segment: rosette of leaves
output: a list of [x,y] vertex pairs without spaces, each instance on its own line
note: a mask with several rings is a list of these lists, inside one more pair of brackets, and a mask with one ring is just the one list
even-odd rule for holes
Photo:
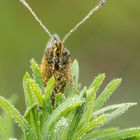
[[[125,103],[106,106],[103,106],[107,100],[114,92],[121,83],[121,79],[115,79],[110,82],[101,93],[97,97],[96,95],[102,83],[105,78],[105,74],[100,74],[97,76],[89,87],[80,88],[79,79],[79,66],[76,60],[73,62],[72,69],[73,78],[76,85],[79,89],[79,94],[75,94],[69,83],[67,87],[64,93],[60,93],[56,94],[55,99],[55,103],[53,106],[51,103],[51,97],[54,86],[55,81],[54,76],[49,80],[46,87],[44,87],[38,64],[32,59],[31,61],[32,77],[27,71],[23,79],[24,95],[25,93],[26,110],[23,116],[9,101],[2,97],[0,97],[0,107],[10,115],[15,121],[22,130],[24,135],[23,139],[30,140],[81,140],[123,140],[136,140],[140,139],[140,128],[138,127],[121,130],[117,128],[105,128],[106,124],[115,119],[127,111],[132,106],[136,105],[136,103]],[[10,133],[7,133],[7,127],[5,127],[5,122],[4,118],[0,117],[0,139],[7,140],[12,137]]]

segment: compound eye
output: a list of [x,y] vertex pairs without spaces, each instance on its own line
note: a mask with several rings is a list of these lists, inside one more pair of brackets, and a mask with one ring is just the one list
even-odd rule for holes
[[63,55],[66,56],[68,55],[68,52],[64,52]]
[[64,51],[63,54],[65,56],[70,56],[70,55],[69,51]]

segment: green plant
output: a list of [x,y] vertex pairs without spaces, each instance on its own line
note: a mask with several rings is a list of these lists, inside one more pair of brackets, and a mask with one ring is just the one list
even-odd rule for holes
[[[7,112],[3,111],[2,111],[0,115],[0,140],[9,140],[9,138],[14,136],[14,131],[13,127],[14,127],[13,123],[12,118]],[[17,99],[16,95],[12,95],[12,96],[9,101],[10,103],[15,104],[15,103]]]
[[[136,103],[124,103],[102,107],[107,100],[121,83],[121,79],[115,79],[110,82],[103,91],[97,98],[96,94],[105,78],[105,74],[99,74],[88,88],[86,87],[80,90],[80,85],[78,81],[79,77],[79,69],[78,62],[75,60],[73,63],[72,72],[75,80],[75,84],[78,86],[80,91],[78,95],[74,93],[73,89],[68,85],[65,93],[56,94],[55,99],[55,104],[53,108],[51,101],[51,96],[55,80],[53,76],[50,80],[45,88],[43,85],[42,78],[40,74],[38,64],[32,58],[31,63],[31,67],[33,75],[33,79],[27,71],[24,77],[23,82],[26,106],[26,110],[24,115],[21,115],[19,111],[7,100],[0,96],[0,105],[5,111],[9,113],[21,129],[24,134],[24,139],[29,140],[81,140],[123,140],[136,140],[140,139],[140,127],[121,130],[117,128],[110,128],[105,129],[105,125],[111,121],[115,119],[127,111],[132,106],[136,105]],[[7,132],[7,128],[3,122],[5,118],[0,118],[0,139],[4,140],[8,140],[12,134]],[[8,123],[11,124],[11,122]]]

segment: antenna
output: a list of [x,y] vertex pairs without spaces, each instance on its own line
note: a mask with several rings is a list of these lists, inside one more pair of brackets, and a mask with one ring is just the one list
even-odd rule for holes
[[102,7],[103,7],[104,3],[105,5],[106,0],[100,0],[96,6],[92,9],[90,11],[77,25],[76,23],[76,26],[69,31],[64,37],[62,41],[63,43],[67,40],[69,36],[71,36],[72,33],[78,29],[81,25],[82,24],[93,15],[96,11]]
[[29,5],[25,0],[20,0],[20,1],[30,12],[36,20],[45,31],[49,36],[50,37],[52,37],[52,34],[50,32],[45,26],[40,19],[39,19],[35,13]]

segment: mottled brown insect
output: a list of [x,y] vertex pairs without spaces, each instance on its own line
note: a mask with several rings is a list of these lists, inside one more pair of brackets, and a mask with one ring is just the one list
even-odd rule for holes
[[47,46],[40,66],[40,71],[42,75],[44,83],[45,87],[46,86],[49,79],[53,76],[55,77],[55,85],[54,89],[55,93],[63,93],[67,82],[71,83],[74,88],[75,89],[72,78],[71,67],[71,62],[69,50],[68,51],[65,47],[64,49],[63,43],[60,40],[58,36],[59,35],[53,35],[50,39]]
[[37,16],[30,6],[29,5],[25,0],[20,0],[23,4],[31,13],[41,26],[49,36],[50,38],[49,42],[45,51],[45,53],[40,66],[40,71],[42,75],[44,83],[45,87],[46,86],[49,79],[53,76],[55,77],[55,83],[54,92],[57,93],[61,92],[63,93],[66,86],[66,83],[69,82],[77,93],[77,90],[74,84],[72,76],[71,67],[71,63],[70,54],[68,50],[63,46],[63,44],[73,32],[77,30],[78,27],[82,24],[89,18],[93,15],[93,13],[99,9],[104,5],[105,1],[106,0],[99,0],[99,2],[80,22],[65,35],[62,41],[61,41],[57,35],[52,35],[49,31]]

